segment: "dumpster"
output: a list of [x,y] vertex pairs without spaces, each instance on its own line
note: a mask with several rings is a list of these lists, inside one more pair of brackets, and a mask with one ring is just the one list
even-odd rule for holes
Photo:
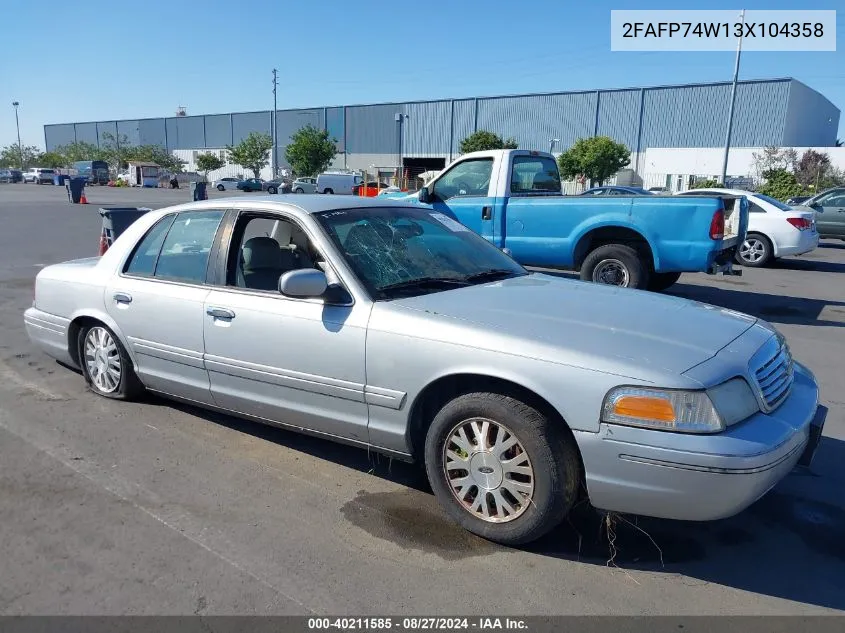
[[208,200],[207,189],[206,191],[207,183],[205,182],[198,182],[192,181],[190,184],[190,188],[192,196],[192,201],[204,200]]
[[103,255],[117,238],[121,234],[136,220],[151,210],[150,208],[128,207],[103,207],[98,210],[102,218],[102,228],[99,247],[99,255]]
[[68,191],[69,200],[75,204],[79,204],[87,179],[84,177],[70,177],[66,179],[66,187]]

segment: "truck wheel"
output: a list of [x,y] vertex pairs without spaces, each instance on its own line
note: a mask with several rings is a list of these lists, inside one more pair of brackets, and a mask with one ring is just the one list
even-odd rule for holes
[[326,188],[323,193],[326,194],[331,195],[334,193],[332,189],[330,188]]
[[516,399],[496,393],[469,393],[453,399],[439,411],[428,430],[425,445],[425,466],[434,494],[450,518],[467,530],[484,538],[507,545],[519,545],[536,539],[556,527],[566,516],[576,500],[580,480],[581,464],[575,441],[567,431],[535,409]]
[[581,266],[580,278],[585,281],[641,289],[647,289],[649,280],[648,266],[634,248],[621,244],[606,244],[597,248],[588,254]]
[[659,273],[652,272],[650,276],[648,290],[658,292],[666,290],[677,282],[681,276],[681,272]]
[[762,234],[756,233],[748,233],[746,238],[737,251],[735,258],[737,262],[743,266],[752,267],[761,267],[767,264],[772,257],[773,249],[770,240]]

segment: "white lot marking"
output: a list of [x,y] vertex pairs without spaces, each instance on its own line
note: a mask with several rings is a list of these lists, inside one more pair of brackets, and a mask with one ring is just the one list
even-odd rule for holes
[[158,428],[154,426],[149,424],[144,424],[149,428],[158,431],[160,430]]
[[297,604],[310,613],[316,612],[293,596],[277,587],[267,580],[206,543],[204,537],[207,531],[207,526],[199,527],[189,516],[182,514],[176,516],[176,520],[168,519],[136,499],[142,496],[155,502],[158,498],[155,494],[106,470],[89,459],[79,460],[77,454],[68,447],[51,445],[43,436],[39,438],[35,435],[41,435],[33,425],[23,425],[21,429],[10,423],[11,416],[0,408],[0,427],[21,439],[73,471],[81,475],[99,487],[132,506],[183,537],[275,592],[278,597],[283,597]]
[[0,378],[12,383],[27,390],[35,393],[47,400],[56,401],[67,400],[67,397],[53,392],[40,385],[25,378],[17,372],[9,367],[2,361],[0,361]]

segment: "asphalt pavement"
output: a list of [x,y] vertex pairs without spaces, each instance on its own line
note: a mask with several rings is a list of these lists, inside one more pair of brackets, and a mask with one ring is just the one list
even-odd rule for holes
[[47,264],[96,254],[100,225],[97,207],[113,205],[161,207],[190,199],[190,191],[88,188],[89,205],[69,205],[63,187],[0,184],[0,614],[496,614],[808,614],[845,610],[845,242],[826,242],[815,252],[733,278],[686,274],[670,293],[753,314],[773,322],[787,337],[795,357],[815,371],[830,414],[813,471],[793,473],[758,503],[734,518],[710,523],[685,523],[633,517],[606,519],[582,508],[562,528],[530,547],[515,550],[488,543],[446,522],[419,468],[356,449],[151,398],[137,404],[108,401],[85,390],[81,377],[32,348],[26,336],[21,313],[32,303],[34,275]]

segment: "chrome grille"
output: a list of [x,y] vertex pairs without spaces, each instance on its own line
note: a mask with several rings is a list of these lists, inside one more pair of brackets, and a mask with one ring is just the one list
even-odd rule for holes
[[769,412],[777,408],[789,394],[794,380],[794,373],[793,360],[787,344],[781,336],[776,336],[768,341],[755,356],[752,368],[762,406],[765,411]]

